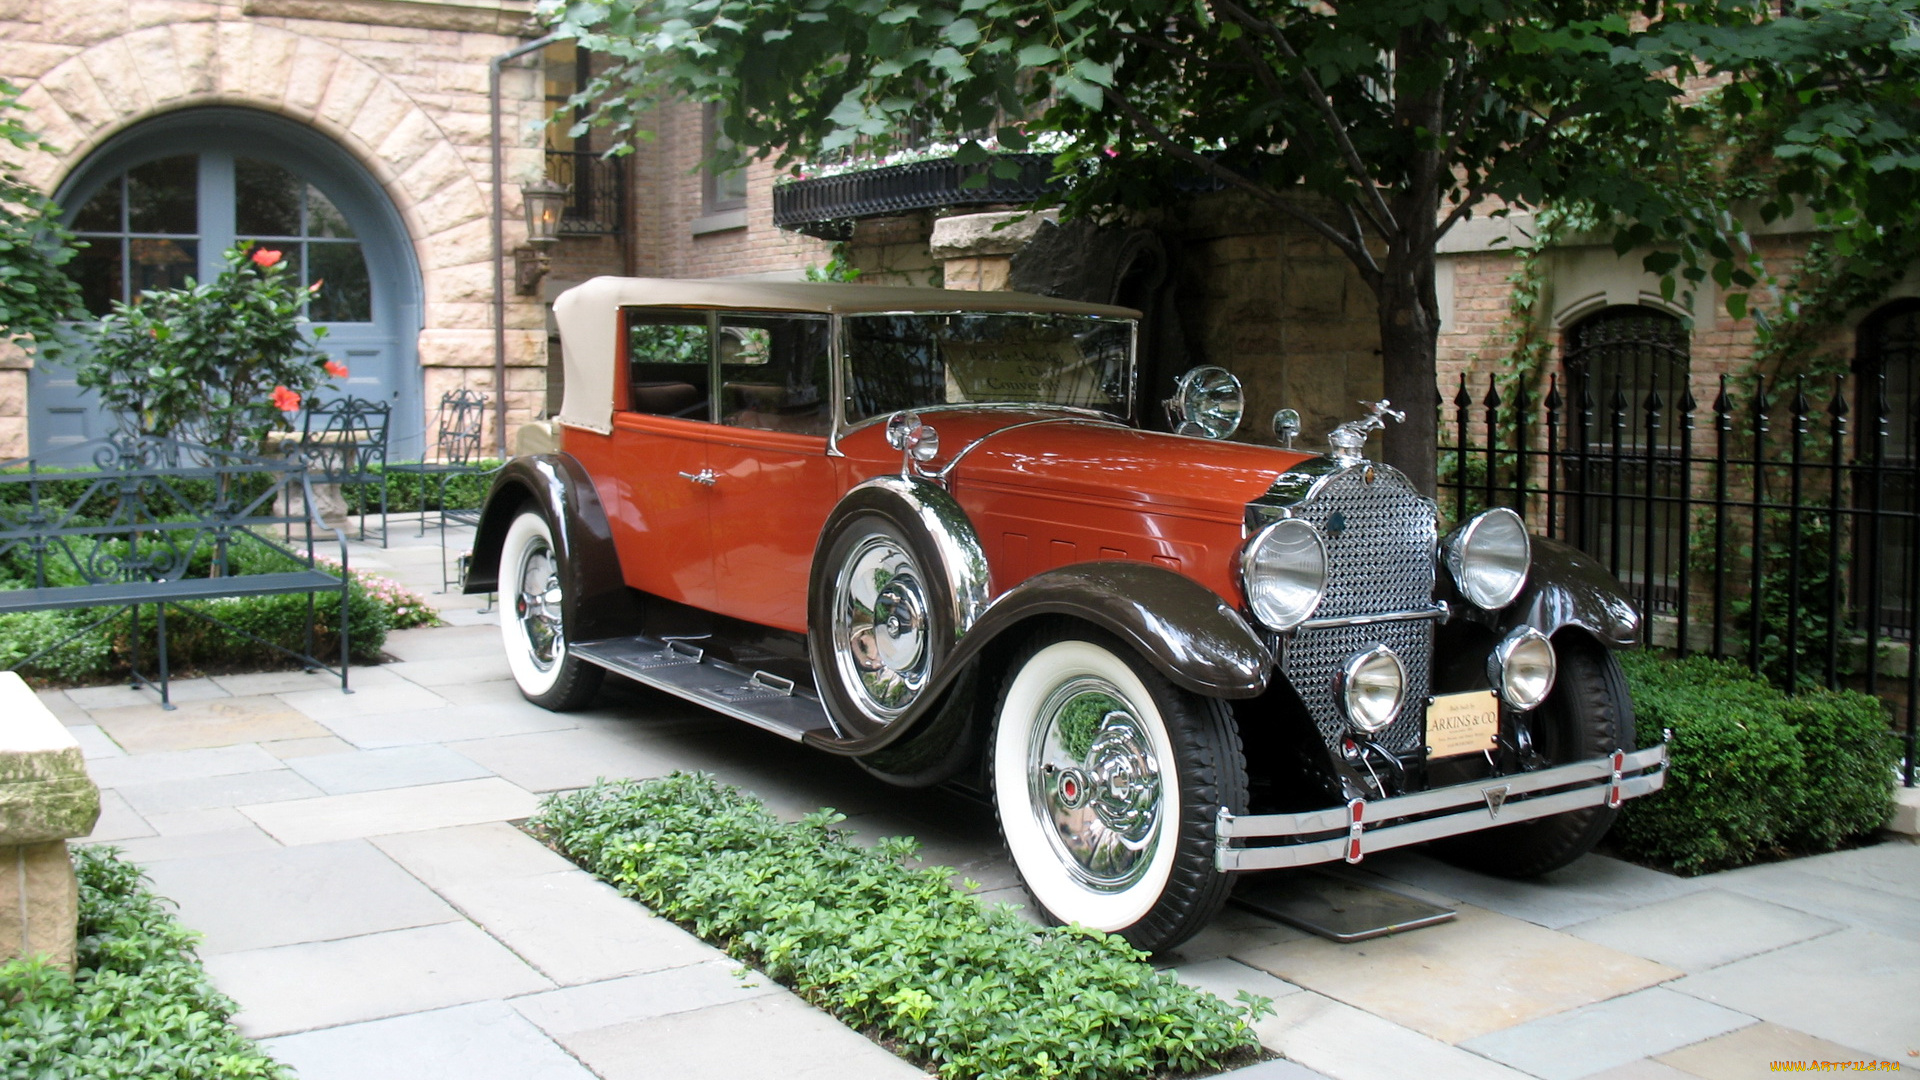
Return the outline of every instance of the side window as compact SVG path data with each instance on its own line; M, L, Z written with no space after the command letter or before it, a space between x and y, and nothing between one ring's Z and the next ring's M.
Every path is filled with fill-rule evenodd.
M811 435L826 435L829 424L830 372L829 321L824 315L730 315L720 317L718 344L721 368L721 421L728 425Z
M628 361L628 407L631 412L705 420L710 419L710 340L706 314L699 312L660 312L629 310L626 314L626 341Z

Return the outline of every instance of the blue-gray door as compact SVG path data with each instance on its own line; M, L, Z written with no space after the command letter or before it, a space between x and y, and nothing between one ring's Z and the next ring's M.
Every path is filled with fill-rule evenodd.
M178 286L189 276L204 280L220 273L223 252L241 239L283 252L303 284L321 283L309 307L309 319L328 328L322 347L351 371L333 394L384 400L394 405L389 460L417 459L424 439L417 348L420 319L420 275L403 224L377 183L338 146L311 129L278 117L243 109L212 108L181 111L131 128L90 156L55 193L69 226L88 244L70 267L92 312L104 313L113 300L129 300L143 290ZM30 378L29 441L34 452L107 434L113 425L65 368L42 362Z

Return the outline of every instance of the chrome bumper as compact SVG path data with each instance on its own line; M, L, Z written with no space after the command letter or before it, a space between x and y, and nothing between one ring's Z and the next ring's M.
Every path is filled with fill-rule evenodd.
M1653 793L1663 787L1668 759L1665 744L1630 753L1616 751L1608 757L1542 770L1494 778L1372 802L1356 799L1343 806L1302 813L1236 816L1223 808L1218 814L1215 861L1221 871L1253 870L1306 865L1342 860L1358 864L1366 855L1403 846L1591 807L1616 807L1626 799ZM1259 847L1234 847L1234 839L1279 837L1289 842Z

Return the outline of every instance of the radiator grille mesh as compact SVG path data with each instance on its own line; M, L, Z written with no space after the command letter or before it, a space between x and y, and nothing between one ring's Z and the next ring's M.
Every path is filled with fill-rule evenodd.
M1361 464L1327 478L1311 497L1294 508L1294 516L1313 524L1327 540L1329 589L1314 619L1425 609L1432 604L1436 569L1437 529L1433 504L1414 491L1396 470ZM1407 677L1407 698L1401 716L1375 739L1393 752L1407 752L1422 745L1425 700L1429 694L1434 625L1429 619L1299 630L1287 642L1283 668L1329 746L1337 746L1346 728L1334 695L1334 678L1353 654L1383 643L1399 655Z

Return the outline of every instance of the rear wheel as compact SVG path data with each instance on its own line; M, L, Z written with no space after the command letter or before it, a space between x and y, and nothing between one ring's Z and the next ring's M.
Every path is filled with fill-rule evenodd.
M568 648L564 625L564 586L551 529L543 513L530 507L521 511L511 524L504 539L500 563L503 596L500 605L500 626L510 669L524 698L556 712L580 708L591 702L604 677L604 669L579 659Z
M1001 697L993 737L991 767L995 803L1006 844L1029 891L1050 918L1122 934L1137 947L1151 951L1174 947L1202 928L1227 900L1231 879L1214 867L1214 837L1218 809L1245 810L1246 776L1240 741L1226 703L1192 694L1173 685L1118 641L1086 627L1040 636L1017 655Z
M1616 658L1603 646L1582 635L1564 635L1556 641L1558 671L1553 688L1533 724L1535 748L1552 766L1604 757L1617 750L1635 750L1635 720L1625 676ZM1458 836L1432 844L1434 853L1457 865L1504 877L1534 877L1563 867L1589 851L1604 837L1619 811L1599 806Z

